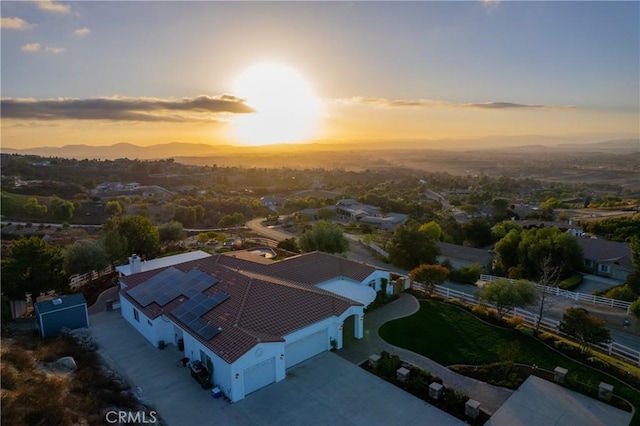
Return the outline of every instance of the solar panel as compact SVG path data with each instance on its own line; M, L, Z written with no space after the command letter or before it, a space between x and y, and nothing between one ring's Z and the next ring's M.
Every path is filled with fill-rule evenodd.
M196 319L196 317L193 313L189 312L185 312L180 318L181 321L187 324Z
M214 337L221 332L221 329L219 328L214 327L210 325L207 325L197 333L206 340L209 340Z
M204 320L200 318L196 318L189 323L187 324L189 328L197 332L208 324L207 321Z
M198 304L193 308L189 311L198 317L202 316L202 315L210 310L211 309L207 309L207 307L201 304Z

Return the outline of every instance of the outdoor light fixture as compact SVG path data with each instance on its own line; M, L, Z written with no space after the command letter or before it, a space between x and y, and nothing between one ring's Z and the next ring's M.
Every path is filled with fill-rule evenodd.
M281 354L280 357L281 360L285 359L284 358L284 354Z
M235 379L239 379L240 376L239 373L236 373L235 375Z

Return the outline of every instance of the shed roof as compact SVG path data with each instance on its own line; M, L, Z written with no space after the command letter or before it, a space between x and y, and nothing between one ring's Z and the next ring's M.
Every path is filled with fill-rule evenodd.
M68 295L40 302L35 303L34 307L38 313L43 314L49 313L81 305L86 305L86 300L82 293L78 293L76 294Z

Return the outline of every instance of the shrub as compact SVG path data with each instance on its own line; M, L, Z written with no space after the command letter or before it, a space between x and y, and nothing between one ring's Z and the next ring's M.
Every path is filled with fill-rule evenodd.
M534 336L535 331L531 328L523 325L518 325L514 328L519 331L526 335L530 336Z
M397 370L403 365L399 357L396 355L391 356L388 352L384 351L381 354L381 358L378 363L378 369L382 377L387 379L391 378L395 379Z
M636 300L637 296L629 286L625 284L625 285L618 286L611 289L606 292L605 296L609 298L619 300L632 302Z
M523 325L525 322L524 318L516 315L507 319L507 324L512 327L516 328Z
M583 275L578 273L574 273L571 277L561 281L558 285L561 289L568 290L572 290L576 288L582 283L583 279Z

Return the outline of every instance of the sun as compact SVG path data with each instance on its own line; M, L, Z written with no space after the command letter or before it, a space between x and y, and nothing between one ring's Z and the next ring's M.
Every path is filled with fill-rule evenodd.
M234 83L234 94L246 100L246 104L254 109L256 113L239 115L234 118L233 127L235 139L244 144L251 145L262 145L280 143L292 143L305 141L317 135L317 121L320 111L320 103L311 86L296 70L286 65L275 63L260 63L250 67L238 75Z

